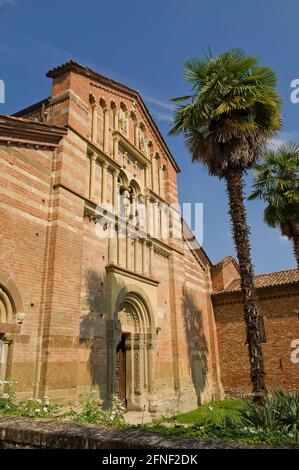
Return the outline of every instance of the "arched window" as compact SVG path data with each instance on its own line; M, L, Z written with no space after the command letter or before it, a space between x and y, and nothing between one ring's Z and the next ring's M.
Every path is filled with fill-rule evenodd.
M5 327L5 323L12 323L14 316L16 312L15 306L13 302L8 293L2 285L0 285L0 322L1 326ZM0 390L3 389L3 382L6 378L7 362L8 350L9 342L7 338L3 332L3 327L0 330Z

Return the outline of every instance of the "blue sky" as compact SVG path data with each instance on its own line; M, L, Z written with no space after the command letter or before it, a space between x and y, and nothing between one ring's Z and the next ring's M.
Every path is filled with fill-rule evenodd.
M291 139L299 139L298 124L299 106L290 102L290 81L299 77L298 27L299 3L295 0L274 1L200 0L153 0L149 2L133 0L98 0L72 1L4 0L0 0L0 77L6 83L6 104L0 104L0 113L9 114L49 95L51 83L45 76L47 70L70 59L76 60L136 89L141 93L182 170L178 178L180 190L180 201L204 202L204 247L213 263L235 252L230 231L224 183L207 175L201 164L191 164L182 138L167 137L172 112L169 98L187 94L189 89L183 78L183 64L186 59L195 56L200 56L210 47L214 55L233 47L239 47L259 57L264 64L272 66L278 73L279 90L284 101L283 113L284 127L276 142ZM291 243L280 236L279 231L266 227L262 220L263 206L261 202L249 202L247 206L251 235L252 253L256 274L295 267ZM246 180L248 188L251 180L250 173Z

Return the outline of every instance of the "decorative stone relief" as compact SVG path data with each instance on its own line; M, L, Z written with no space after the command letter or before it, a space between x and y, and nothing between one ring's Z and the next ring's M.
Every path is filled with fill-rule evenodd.
M138 132L138 147L141 152L145 153L146 149L146 140L143 132L139 127Z
M140 393L140 351L139 349L138 349L134 351L134 388L136 394Z
M125 135L127 135L127 117L124 111L122 109L119 111L118 122L118 128L121 133Z

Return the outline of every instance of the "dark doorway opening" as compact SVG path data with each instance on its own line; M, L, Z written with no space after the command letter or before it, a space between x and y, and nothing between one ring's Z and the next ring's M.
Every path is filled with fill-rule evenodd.
M117 347L116 352L116 392L121 399L126 403L126 360L125 337L124 333L121 337L121 340Z

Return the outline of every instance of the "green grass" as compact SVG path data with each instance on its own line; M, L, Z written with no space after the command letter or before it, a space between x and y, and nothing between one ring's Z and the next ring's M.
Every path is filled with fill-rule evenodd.
M222 401L217 401L210 403L201 405L200 407L195 410L186 413L171 417L170 419L162 421L174 421L178 423L185 424L196 424L199 422L204 421L208 419L212 419L214 421L218 421L226 416L237 418L238 412L245 408L245 400L233 399L227 399Z
M164 434L170 437L181 438L214 439L220 439L229 443L245 443L257 445L263 444L276 445L276 446L288 444L298 445L298 439L293 435L281 427L270 429L265 426L258 426L253 423L247 425L242 418L242 414L247 413L251 405L250 400L232 399L227 399L223 401L212 402L202 405L198 408L190 412L169 417L165 417L148 424L141 426L145 431Z

